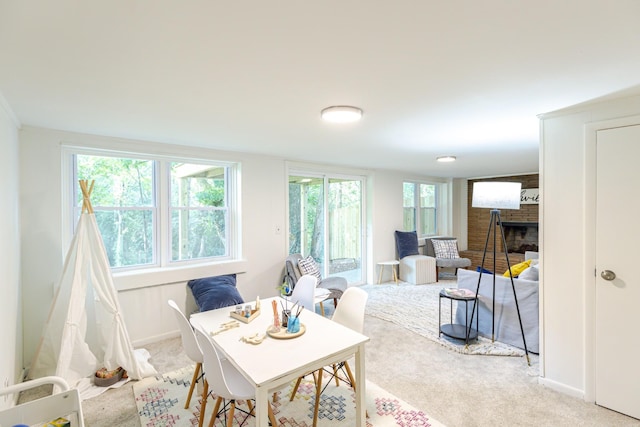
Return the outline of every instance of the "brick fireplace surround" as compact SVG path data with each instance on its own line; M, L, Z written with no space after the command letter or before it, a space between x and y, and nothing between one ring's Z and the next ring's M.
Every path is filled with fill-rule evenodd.
M481 263L489 226L490 214L490 209L472 207L473 182L487 181L520 182L523 189L539 188L539 174L526 175L468 180L468 208L467 212L468 222L468 247L467 251L461 251L460 256L471 259L472 263L470 269L475 270ZM537 225L538 221L539 205L535 204L522 204L519 210L499 210L503 223L513 222L522 225L533 223ZM498 274L502 274L508 269L500 236L498 232L496 250L496 270ZM489 270L493 270L493 232L491 233L484 267ZM524 253L509 252L509 261L512 266L524 260ZM534 235L537 239L537 228L534 226ZM528 247L528 251L536 248ZM514 229L511 233L517 233Z

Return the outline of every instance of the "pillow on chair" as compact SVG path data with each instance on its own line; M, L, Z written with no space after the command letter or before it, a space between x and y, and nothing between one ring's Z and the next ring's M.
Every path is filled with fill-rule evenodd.
M418 242L417 235L416 231L407 232L399 231L395 231L396 245L397 252L400 259L410 255L419 255L419 247Z
M434 248L435 258L452 259L459 258L457 246L457 239L448 239L444 240L436 239L431 239Z
M303 276L304 275L311 275L316 277L319 282L322 278L320 272L319 264L315 260L312 256L308 256L305 258L303 258L298 261L298 266Z
M216 276L190 280L188 283L200 312L211 310L224 307L233 306L244 303L244 302L236 287L236 274Z

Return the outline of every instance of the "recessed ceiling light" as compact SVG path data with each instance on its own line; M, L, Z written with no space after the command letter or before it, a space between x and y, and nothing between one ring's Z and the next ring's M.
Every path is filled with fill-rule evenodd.
M456 160L456 156L453 156L450 155L446 156L440 156L435 159L439 162L452 162Z
M363 111L359 108L351 106L333 106L325 108L321 111L321 115L322 119L329 122L338 123L345 123L358 121L362 116Z

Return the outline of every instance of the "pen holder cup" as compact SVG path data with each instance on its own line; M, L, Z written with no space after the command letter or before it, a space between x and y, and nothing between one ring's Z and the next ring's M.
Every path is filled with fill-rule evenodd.
M287 332L290 333L298 333L300 330L300 321L298 317L290 317L288 323L287 328Z
M282 310L281 323L282 327L287 327L288 325L288 320L291 315L291 311L289 310Z

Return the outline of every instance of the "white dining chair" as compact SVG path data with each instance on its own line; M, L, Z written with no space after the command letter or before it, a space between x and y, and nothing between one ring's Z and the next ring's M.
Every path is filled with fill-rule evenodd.
M343 295L345 305L341 303L332 316L332 320L359 333L363 334L364 326L364 320L366 303L368 298L368 293L360 288L354 287L347 289ZM339 379L337 371L337 367L344 367L350 382L355 392L356 385L353 375L347 361L341 363L333 366L334 376L337 387L339 384Z
M297 303L301 306L309 310L314 311L315 309L315 292L318 280L314 275L303 275L295 285L289 299L292 303Z
M215 420L224 413L227 427L232 427L236 408L247 415L239 425L243 425L250 415L253 415L254 410L251 400L255 400L255 389L237 369L226 359L220 357L213 343L205 331L196 327L195 332L196 338L203 353L205 377L203 400L201 410L201 420L204 415L208 398L214 394L217 398L208 427L213 427ZM247 402L250 411L245 411L235 405L237 400L243 400ZM277 426L271 405L268 405L268 416L272 426Z
M315 313L315 305L320 304L321 313L324 317L324 311L323 302L330 296L331 291L327 289L317 287L318 281L317 277L310 275L303 275L296 284L290 296L286 298L289 302L296 304L296 302L301 306Z
M363 333L364 325L365 308L369 293L357 287L349 287L342 295L340 302L333 315L332 320L359 333ZM339 380L345 381L352 386L354 391L356 390L356 382L347 361L342 362L332 366L332 371L327 371L335 378L336 386L339 386ZM322 384L324 368L313 373L316 389L316 394L314 410L313 426L316 426L317 422L320 397L323 391ZM303 377L299 377L293 389L289 401L293 400ZM341 378L338 374L338 370L343 368L346 372L348 379Z
M202 352L198 344L193 330L189 322L174 300L168 300L168 304L173 310L179 325L180 329L183 349L189 358L196 363L193 376L187 398L184 408L187 409L189 408L194 388L199 381L203 379L202 365L203 361L203 357Z

